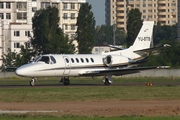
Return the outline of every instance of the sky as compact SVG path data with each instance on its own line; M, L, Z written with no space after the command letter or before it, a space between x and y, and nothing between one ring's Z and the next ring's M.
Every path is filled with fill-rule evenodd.
M93 11L96 22L96 26L99 25L105 24L105 0L86 0L90 5L91 3L92 9L92 13Z

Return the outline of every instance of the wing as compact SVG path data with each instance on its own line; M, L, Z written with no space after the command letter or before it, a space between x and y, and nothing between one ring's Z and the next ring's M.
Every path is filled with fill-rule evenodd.
M90 71L86 71L83 73L78 74L81 76L101 76L108 75L108 74L117 76L120 75L124 75L128 74L139 73L140 71L152 69L163 68L168 68L168 66L162 66L158 67L156 66L153 66L149 67L137 67L131 68L117 69L102 70Z

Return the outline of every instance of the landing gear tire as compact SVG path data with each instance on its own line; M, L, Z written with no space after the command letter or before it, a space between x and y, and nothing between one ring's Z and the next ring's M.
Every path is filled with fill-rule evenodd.
M70 83L69 76L68 78L64 77L62 77L60 82L63 82L64 85L69 85Z
M35 84L35 79L33 78L30 82L30 86L34 86Z
M70 84L70 80L69 79L65 79L63 83L65 85L69 85Z
M108 79L109 78L105 78L104 83L104 85L109 86L111 84Z

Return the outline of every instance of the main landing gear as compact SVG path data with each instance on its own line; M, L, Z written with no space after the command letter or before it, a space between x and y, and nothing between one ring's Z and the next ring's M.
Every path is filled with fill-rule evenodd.
M103 80L104 84L104 85L109 86L112 82L111 76L105 76Z
M32 78L30 82L30 86L34 86L35 85L35 81L38 80L36 78Z
M111 76L105 76L103 80L104 85L109 86L112 82L112 80ZM69 77L62 77L60 82L63 82L64 85L69 85L70 83ZM35 85L35 81L37 81L37 79L36 78L32 78L30 82L30 86L34 86Z
M63 82L64 85L69 85L70 83L69 77L62 77L60 82Z

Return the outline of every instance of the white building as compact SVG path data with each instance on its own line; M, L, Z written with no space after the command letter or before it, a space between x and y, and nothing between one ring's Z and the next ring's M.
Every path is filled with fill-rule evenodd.
M112 51L110 50L112 49L108 46L103 45L99 46L94 46L92 50L92 54L100 54L108 52Z
M42 8L46 8L49 6L54 6L58 8L59 10L59 15L60 19L59 23L60 27L64 30L64 33L68 35L72 39L74 39L76 30L77 29L76 24L76 22L81 4L86 2L86 0L0 0L0 67L2 64L2 55L6 53L9 47L12 51L20 52L20 46L24 44L25 42L29 41L29 35L32 34L32 18L36 10L38 10Z

